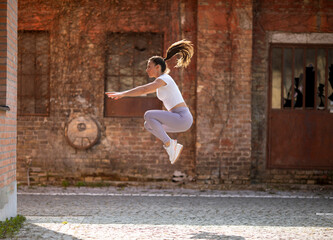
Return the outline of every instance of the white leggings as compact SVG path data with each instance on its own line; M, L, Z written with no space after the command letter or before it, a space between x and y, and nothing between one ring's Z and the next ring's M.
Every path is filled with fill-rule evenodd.
M184 132L188 130L191 126L193 122L193 118L189 108L185 107L179 107L169 112L164 110L150 110L145 113L144 117L145 121L144 125L146 129L162 141L164 144L170 141L171 139L167 134L168 131L173 133L180 132Z

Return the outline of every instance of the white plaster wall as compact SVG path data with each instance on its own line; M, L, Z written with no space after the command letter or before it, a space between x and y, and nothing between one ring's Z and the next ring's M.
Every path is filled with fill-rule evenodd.
M6 186L0 189L0 221L4 221L7 219L5 218L16 217L17 215L17 185L16 181L7 186Z

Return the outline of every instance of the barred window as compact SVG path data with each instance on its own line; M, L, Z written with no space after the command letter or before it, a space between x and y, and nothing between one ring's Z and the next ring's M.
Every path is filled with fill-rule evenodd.
M105 90L106 92L127 90L147 83L151 81L146 72L147 61L151 56L158 55L162 55L163 43L163 35L156 33L132 33L109 33L107 37L106 60L105 83ZM105 116L136 117L141 117L146 110L154 108L161 108L161 103L155 96L155 94L148 94L147 96L124 98L116 101L106 98L105 105Z
M19 31L18 34L18 115L49 115L49 87L50 65L49 54L50 48L49 37L49 33L45 31Z
M271 64L272 72L272 95L271 100L273 109L302 109L325 110L333 109L333 46L310 45L289 45L285 46L281 45L276 45L272 47L272 60Z

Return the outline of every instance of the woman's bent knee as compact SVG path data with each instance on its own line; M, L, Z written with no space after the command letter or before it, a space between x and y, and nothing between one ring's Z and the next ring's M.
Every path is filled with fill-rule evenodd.
M151 119L152 115L152 111L148 110L150 111L146 111L144 115L144 118L146 121Z

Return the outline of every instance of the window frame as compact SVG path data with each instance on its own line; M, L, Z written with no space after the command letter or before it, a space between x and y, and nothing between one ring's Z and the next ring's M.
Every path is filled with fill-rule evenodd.
M294 110L299 111L299 110L308 111L324 111L329 112L330 110L328 103L328 78L329 74L328 57L328 49L333 49L333 44L319 44L311 43L307 44L303 43L270 43L269 50L269 63L268 61L269 69L269 89L268 94L269 107L270 111L280 110L279 111L285 110L288 111ZM293 97L291 97L291 107L284 107L283 104L284 103L283 86L284 83L283 78L284 65L283 58L284 51L283 50L291 47L293 56L292 63L292 77L291 86L295 85L295 49L303 49L304 52L303 57L303 81L304 86L303 95L302 107L300 108L295 107L295 101ZM316 49L315 60L315 79L314 86L315 84L314 93L314 107L305 107L306 103L305 99L306 95L306 83L305 79L306 67L306 49ZM272 99L273 95L273 71L272 67L273 63L272 54L274 48L281 48L282 53L281 54L281 94L280 98L281 102L280 108L273 108L273 103ZM325 98L324 105L324 109L318 109L317 103L317 99L316 95L318 90L317 87L317 65L318 49L325 49L325 57L326 61L325 70L325 93L324 91ZM291 96L294 96L294 88L292 87L292 92Z
M18 33L18 42L19 40L20 34L25 33L45 33L47 34L48 46L48 53L47 51L48 59L48 65L47 74L45 74L47 77L48 82L47 83L47 94L45 98L47 104L46 105L46 113L28 113L20 111L18 110L20 109L19 105L24 99L20 91L21 89L19 85L21 81L20 79L21 77L19 74L21 70L22 66L22 65L19 60L22 53L21 54L18 47L18 69L17 73L18 81L18 108L17 115L20 116L28 116L45 117L49 117L50 115L50 83L51 61L51 50L50 31L46 30L19 30ZM42 76L42 74L33 74L35 75L34 80L35 83L36 81L36 76ZM36 91L34 88L34 96L36 100ZM37 54L35 51L34 55L35 59L37 58ZM33 43L35 44L38 42L36 41ZM36 68L36 61L35 64L35 70ZM19 47L19 42L18 45Z
M109 118L107 117L126 118L141 118L147 110L154 109L162 109L163 105L161 101L157 97L152 94L149 94L145 96L132 97L128 97L117 100L110 99L105 94L104 99L104 117ZM156 34L160 35L161 41L161 51L159 55L162 56L162 53L164 45L164 33L158 32L107 32L106 36L105 65L104 90L107 91L108 69L108 58L109 54L107 45L109 44L109 36L112 34Z

